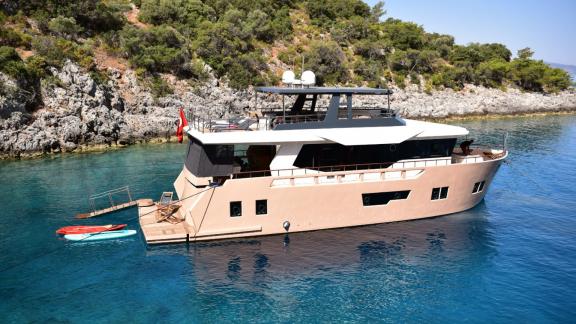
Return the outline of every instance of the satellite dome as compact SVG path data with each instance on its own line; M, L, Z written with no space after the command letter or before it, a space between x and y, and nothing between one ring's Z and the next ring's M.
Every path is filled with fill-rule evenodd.
M293 71L288 70L282 73L282 82L285 84L293 84L295 79L295 75Z
M316 79L315 75L312 71L308 70L303 72L301 77L302 83L302 85L307 86L311 86L315 85L316 81Z

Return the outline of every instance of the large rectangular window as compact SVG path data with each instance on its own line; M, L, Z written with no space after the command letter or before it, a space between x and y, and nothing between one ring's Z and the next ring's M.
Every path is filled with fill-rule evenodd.
M433 188L432 191L431 200L447 199L448 191L449 187L440 187L438 188Z
M392 200L400 200L407 199L410 192L408 189L404 191L384 192L372 193L368 193L362 194L362 201L364 206L382 205L386 205Z
M408 141L397 144L363 145L351 146L346 146L339 144L304 144L293 165L302 168L321 168L327 166L350 165L387 164L391 164L402 159L430 158L437 157L446 157L451 155L457 139L438 139L434 140L422 140Z

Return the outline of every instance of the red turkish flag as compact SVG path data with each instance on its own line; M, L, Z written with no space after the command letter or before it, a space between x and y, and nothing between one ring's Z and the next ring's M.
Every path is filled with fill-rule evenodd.
M183 139L183 131L184 127L188 126L188 123L185 116L184 111L181 107L180 109L179 122L176 134L178 138L178 142L181 143L182 143Z

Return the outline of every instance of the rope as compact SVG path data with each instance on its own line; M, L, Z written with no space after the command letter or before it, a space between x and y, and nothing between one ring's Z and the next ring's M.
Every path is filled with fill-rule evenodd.
M505 161L506 164L510 166L510 169L518 172L519 173L530 182L536 186L539 189L544 192L548 194L552 194L551 193L548 189L544 188L537 182L530 177L531 176L525 173L520 169L516 168L511 162L507 162Z
M210 205L213 195L215 191L216 187L213 187L214 190L213 190L211 194L207 205L200 223L198 227L198 230L195 231L194 237L195 239L197 235L200 230L200 229L202 225L208 209Z

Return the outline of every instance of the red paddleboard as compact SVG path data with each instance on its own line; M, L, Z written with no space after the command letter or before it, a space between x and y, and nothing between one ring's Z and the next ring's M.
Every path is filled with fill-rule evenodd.
M110 224L111 225L88 226L69 226L63 227L57 230L56 233L64 235L69 234L77 234L94 233L108 231L120 230L126 227L128 224L120 224L116 225Z

